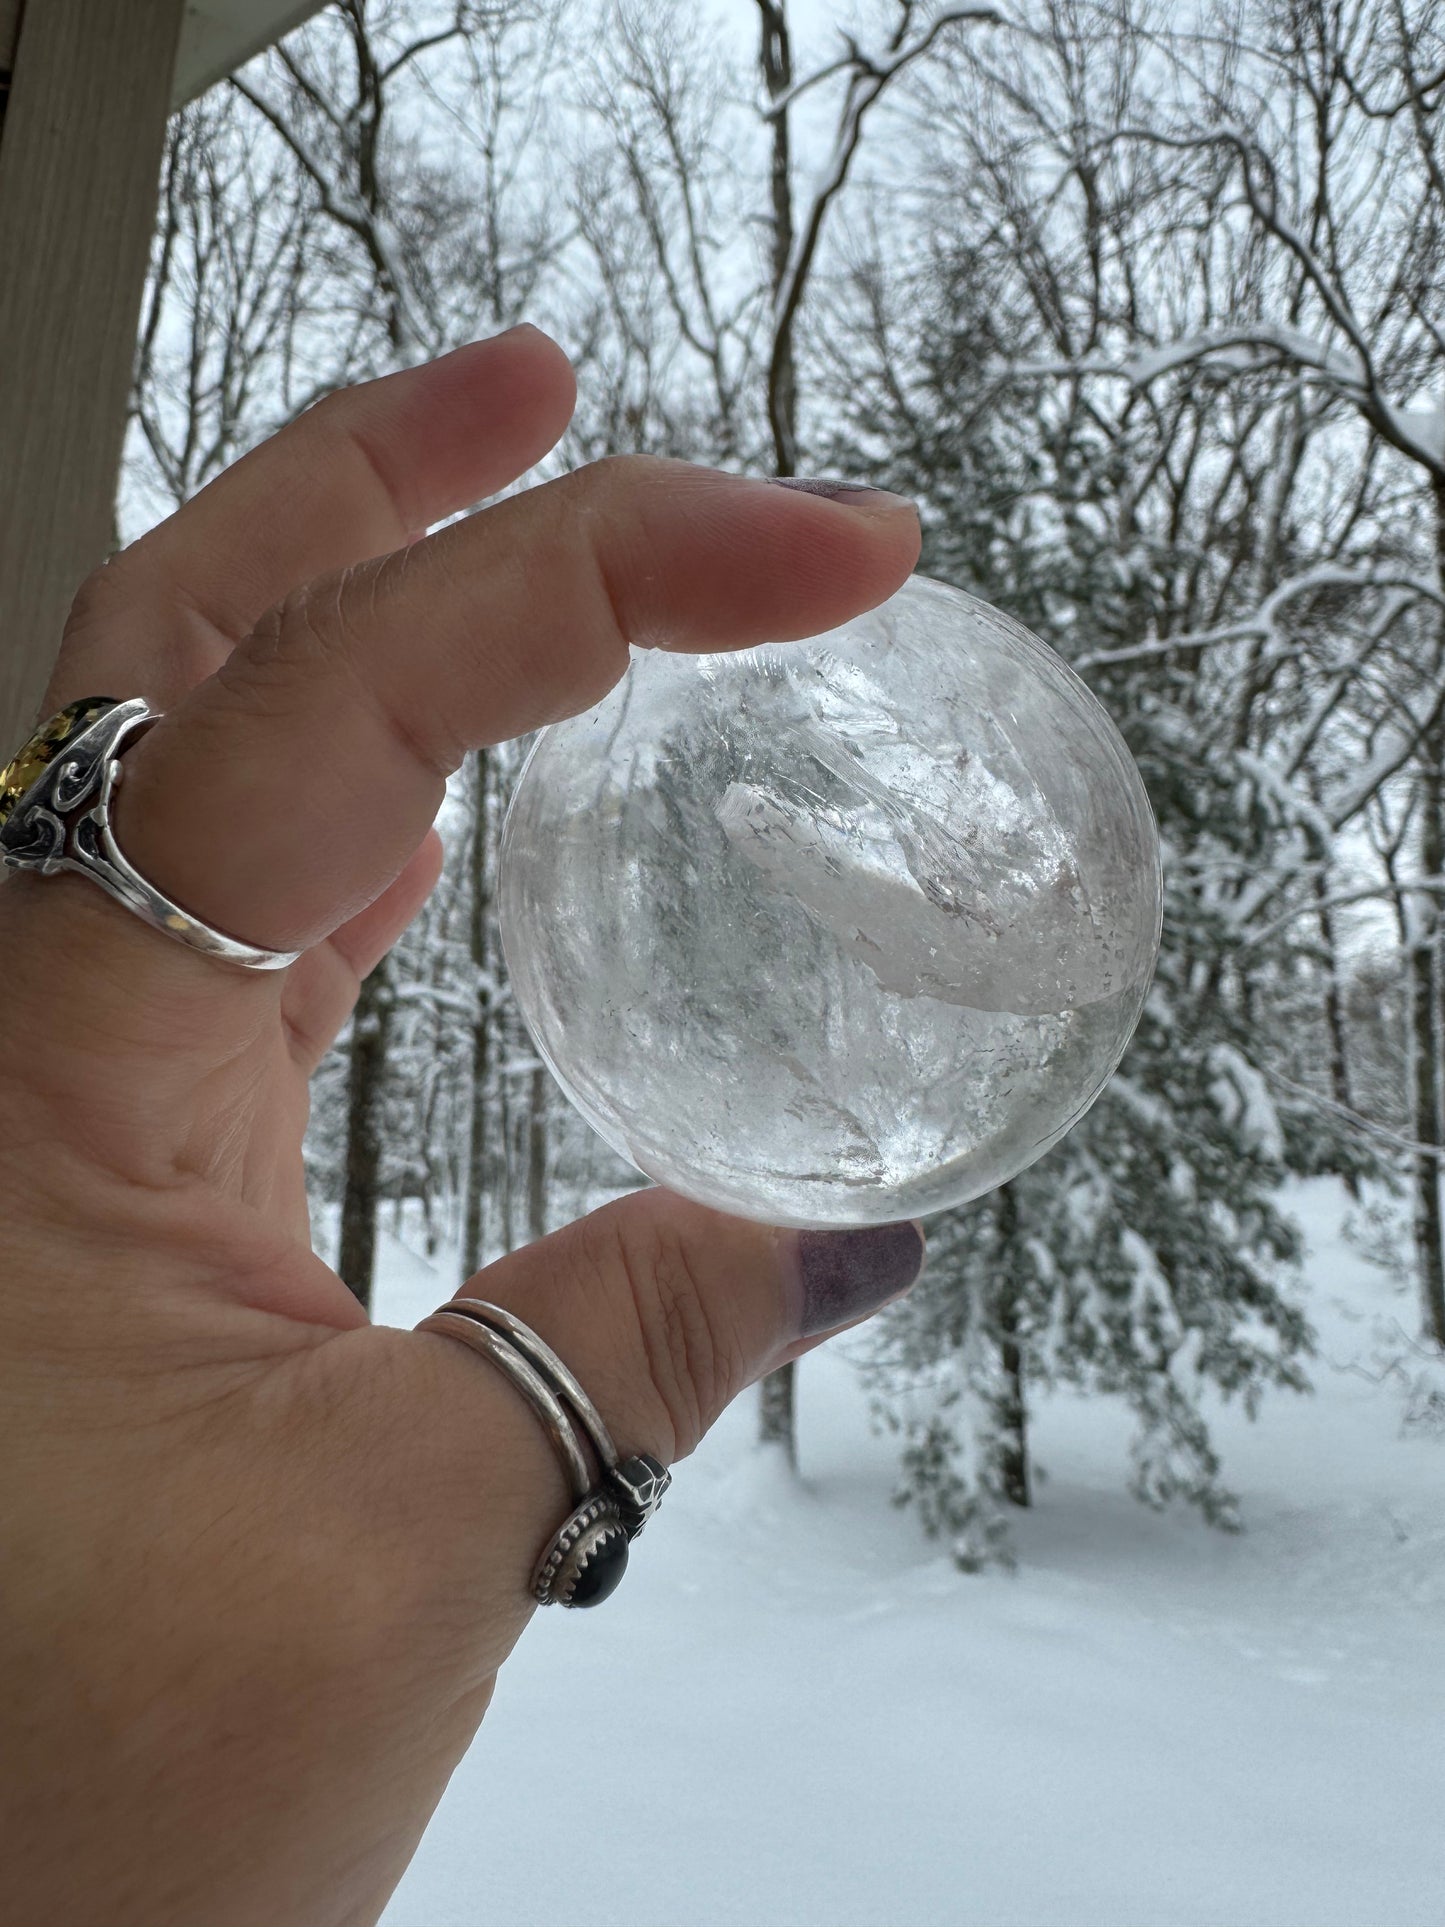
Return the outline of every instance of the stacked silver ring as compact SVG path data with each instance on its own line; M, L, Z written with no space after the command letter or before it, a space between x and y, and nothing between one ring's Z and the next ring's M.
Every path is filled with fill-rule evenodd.
M458 1339L503 1371L528 1401L545 1428L572 1486L574 1508L543 1548L532 1576L532 1593L539 1603L578 1607L597 1605L616 1589L627 1566L630 1545L653 1516L671 1482L670 1472L648 1453L620 1458L599 1412L568 1367L531 1328L502 1307L472 1298L459 1298L439 1308L416 1328ZM588 1461L588 1446L595 1459L596 1473Z

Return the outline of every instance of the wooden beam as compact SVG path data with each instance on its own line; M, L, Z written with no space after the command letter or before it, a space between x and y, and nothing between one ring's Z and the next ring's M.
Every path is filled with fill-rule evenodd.
M0 0L0 129L3 125L18 34L21 0Z
M0 148L0 759L8 757L33 724L73 591L110 548L114 494L126 416L139 307L153 228L159 168L184 0L25 0Z

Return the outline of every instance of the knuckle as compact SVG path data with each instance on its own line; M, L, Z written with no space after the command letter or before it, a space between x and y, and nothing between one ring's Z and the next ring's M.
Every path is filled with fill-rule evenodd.
M660 1427L665 1427L663 1456L671 1462L690 1453L740 1386L739 1364L720 1337L686 1239L664 1223L640 1213L602 1213L595 1234L607 1240L606 1268L622 1295Z
M299 667L314 666L324 672L355 673L353 653L357 638L352 608L355 571L347 571L291 591L281 605L275 635L278 651Z
M309 585L292 591L258 620L242 648L232 653L217 675L234 689L258 694L303 688L308 670L328 665L332 654L327 633L327 624L318 606L319 585Z
M624 453L612 453L600 457L590 463L582 473L585 484L608 493L629 487L637 477L641 469L647 465L648 458Z
M218 673L233 697L271 717L293 704L309 710L315 700L318 683L334 689L336 702L363 704L407 760L444 782L459 764L466 745L432 743L432 718L425 726L373 680L376 653L367 638L378 626L380 601L386 593L386 572L399 558L389 557L350 568L293 591L257 623L244 648L234 652Z
M109 621L125 606L130 588L125 557L126 552L122 551L97 567L84 580L74 595L65 627L66 636L85 632L97 624Z
M605 487L630 489L676 480L676 470L686 465L664 456L640 453L615 453L599 457L590 467Z
M260 620L243 646L233 651L216 670L213 682L223 701L213 706L215 727L228 729L234 720L268 726L284 722L299 706L304 706L307 678L297 674L292 661L292 634L289 610L278 607Z
M652 607L659 578L666 578L666 559L657 554L651 535L646 504L648 475L657 465L649 457L613 456L598 460L584 485L590 498L604 505L604 513L582 517L578 524L592 572L592 606L609 630L609 640L625 666L627 647L652 641Z
M354 654L357 638L355 599L363 569L352 569L325 576L294 589L257 621L240 656L247 669L283 667L288 680L298 680L313 670L324 675L355 672Z
M316 436L317 445L330 453L333 459L337 450L349 451L354 462L365 472L387 516L404 523L404 506L400 499L396 478L387 459L384 439L368 433L366 408L356 385L336 390L321 399L308 413L312 419L309 425L320 431Z

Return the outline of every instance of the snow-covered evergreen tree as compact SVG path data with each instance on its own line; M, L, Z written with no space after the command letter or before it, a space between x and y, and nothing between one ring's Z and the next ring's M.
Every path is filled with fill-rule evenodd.
M1161 827L1166 873L1165 929L1159 971L1125 1062L1094 1109L1046 1158L997 1194L930 1227L931 1265L915 1295L890 1315L875 1371L883 1408L904 1431L903 1486L932 1528L947 1529L964 1564L999 1552L1001 1502L1029 1502L1026 1420L1029 1390L1064 1384L1125 1397L1137 1418L1131 1484L1150 1503L1186 1498L1218 1524L1233 1523L1235 1509L1210 1443L1200 1401L1210 1387L1253 1405L1272 1386L1300 1387L1309 1334L1289 1287L1298 1238L1274 1199L1285 1170L1346 1158L1347 1141L1336 1132L1325 1147L1306 1110L1278 1108L1259 1067L1260 1045L1233 973L1236 931L1209 878L1232 877L1261 856L1260 800L1252 783L1191 710L1201 691L1177 688L1176 673L1135 669L1101 687L1142 768ZM962 568L940 541L928 564L1017 611L1021 597ZM1080 632L1099 602L1075 604L1076 623L1049 624L1059 593L1056 580L1033 619L1044 629ZM1252 975L1285 964L1266 955L1250 958Z
M1156 383L1146 406L1128 359L1225 303L1237 319L1280 298L1245 228L1201 251L1183 209L1209 190L1132 156L1095 162L1095 136L1133 106L1126 41L1083 44L1061 32L1056 69L1017 74L1012 96L976 67L935 100L953 155L947 218L901 285L886 260L873 260L856 276L841 459L885 477L924 505L924 570L985 596L1038 630L1085 674L1112 712L1142 769L1160 826L1167 875L1164 938L1158 975L1122 1070L1071 1136L1000 1192L929 1227L932 1256L922 1285L887 1317L871 1367L880 1414L903 1435L901 1494L968 1566L1006 1554L1005 1506L1030 1500L1029 1394L1060 1384L1125 1398L1136 1418L1130 1484L1150 1504L1185 1499L1226 1527L1237 1515L1204 1419L1210 1393L1254 1404L1271 1387L1302 1388L1311 1335L1291 1289L1298 1236L1276 1199L1287 1171L1361 1169L1369 1152L1316 1106L1270 1084L1272 990L1318 968L1316 931L1308 919L1260 916L1258 905L1293 908L1314 847L1334 835L1277 751L1278 722L1313 689L1330 621L1308 597L1277 617L1303 667L1294 680L1262 672L1258 608L1279 585L1324 562L1339 568L1375 531L1332 510L1327 466L1342 450L1286 372ZM859 343L871 352L870 376L859 381Z

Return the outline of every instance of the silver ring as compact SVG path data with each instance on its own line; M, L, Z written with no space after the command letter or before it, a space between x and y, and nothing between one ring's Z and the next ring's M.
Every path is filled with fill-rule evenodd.
M465 1297L451 1301L442 1309L465 1316L509 1340L539 1371L547 1375L585 1428L602 1468L612 1470L619 1459L609 1431L592 1401L560 1357L529 1327L504 1308L487 1301Z
M602 1484L615 1496L629 1540L638 1536L654 1514L671 1482L671 1474L649 1455L639 1454L620 1460L610 1434L598 1410L564 1362L530 1327L504 1308L487 1301L465 1297L450 1301L443 1311L461 1315L510 1343L550 1382L558 1396L571 1408L587 1433L602 1470Z
M56 750L37 776L16 799L0 829L0 855L7 867L48 876L69 870L87 877L153 929L212 958L253 970L272 971L287 968L302 952L282 952L248 944L213 928L170 899L132 865L117 844L110 817L112 795L124 776L119 754L127 739L159 717L141 697L122 702L97 697L60 713L34 735L11 764L12 769L73 711L109 703L104 712Z
M528 1400L542 1420L567 1473L574 1499L579 1502L591 1492L593 1482L587 1463L564 1408L551 1389L522 1354L480 1321L458 1315L451 1307L441 1307L416 1328L452 1336L476 1350L505 1372Z
M599 1603L614 1591L627 1567L629 1546L653 1516L672 1480L669 1471L647 1453L620 1459L604 1420L569 1368L530 1327L500 1306L465 1296L446 1303L416 1328L454 1337L502 1369L533 1406L566 1469L573 1490L574 1508L543 1548L533 1572L531 1591L538 1603L580 1607ZM577 1427L595 1452L600 1474L594 1485Z

